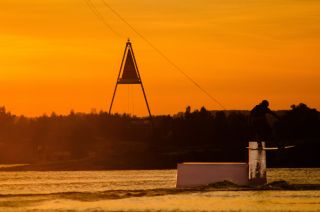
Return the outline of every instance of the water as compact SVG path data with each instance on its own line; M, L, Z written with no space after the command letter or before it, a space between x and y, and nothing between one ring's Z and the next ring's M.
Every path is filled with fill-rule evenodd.
M290 184L283 187L281 182L275 189L265 188L261 189L241 188L230 185L192 189L175 189L176 170L117 171L109 171L35 172L0 172L0 211L320 211L320 169L268 169L268 182L283 180ZM299 184L299 186L292 186L292 184Z

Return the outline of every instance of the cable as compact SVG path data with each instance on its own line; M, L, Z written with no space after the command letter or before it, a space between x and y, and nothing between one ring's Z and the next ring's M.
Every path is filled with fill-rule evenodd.
M111 31L117 36L122 38L122 36L116 31L111 27L105 19L104 17L95 6L93 2L90 0L84 0L88 7L97 18Z
M128 101L127 110L129 114L130 112L130 99L131 101L130 96L130 86L128 86Z
M134 114L134 102L135 104L134 99L135 101L134 96L134 88L132 84L131 86L132 94L131 92L132 98L132 114Z
M212 100L225 110L226 108L216 99L205 89L203 88L194 80L177 65L169 58L159 49L145 37L140 33L129 23L115 10L104 0L101 0L106 7L112 12L122 21L130 28L152 48L169 63L177 70L182 74L197 87L204 93Z

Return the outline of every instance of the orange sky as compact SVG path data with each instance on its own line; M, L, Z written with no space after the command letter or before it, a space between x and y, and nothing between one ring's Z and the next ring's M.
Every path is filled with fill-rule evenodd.
M320 109L320 1L312 0L255 0L251 1L223 0L164 0L160 1L140 0L108 0L106 1L140 32L224 105L228 109L250 109L262 99L270 99L272 109L288 109L290 105L303 102L313 108ZM184 110L187 105L197 108L203 105L210 109L222 109L212 101L162 58L147 44L107 9L103 5L100 0L92 0L103 14L107 22L120 36L115 35L90 11L84 0L48 0L44 1L28 0L1 0L0 5L0 63L1 71L0 86L1 92L0 103L13 113L34 116L54 112L65 115L72 109L76 111L89 112L94 108L99 111L108 109L127 38L131 39L151 108L154 114L170 114ZM148 115L138 86L121 86L115 100L114 112L127 112L142 115Z

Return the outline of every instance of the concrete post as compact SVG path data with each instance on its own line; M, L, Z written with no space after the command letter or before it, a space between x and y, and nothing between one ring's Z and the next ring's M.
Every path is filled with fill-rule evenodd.
M264 150L265 146L265 142L262 142L262 146L263 148L258 149L258 142L254 141L250 141L249 144L249 183L252 185L261 185L267 183L266 168L266 150Z

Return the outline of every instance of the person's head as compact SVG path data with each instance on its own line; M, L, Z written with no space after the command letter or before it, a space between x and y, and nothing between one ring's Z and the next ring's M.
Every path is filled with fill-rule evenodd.
M269 105L269 102L267 100L263 100L260 104L266 107L270 106Z

